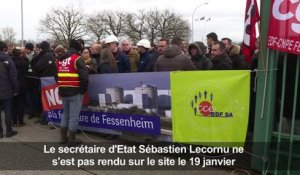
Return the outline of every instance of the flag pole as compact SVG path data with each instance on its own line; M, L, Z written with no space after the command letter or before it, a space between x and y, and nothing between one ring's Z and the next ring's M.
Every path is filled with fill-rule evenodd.
M24 43L24 28L23 25L24 27L23 22L23 0L21 0L21 46L23 49Z

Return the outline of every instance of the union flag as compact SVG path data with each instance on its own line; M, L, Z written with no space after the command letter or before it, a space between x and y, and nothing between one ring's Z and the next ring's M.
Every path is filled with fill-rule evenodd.
M244 34L242 48L243 55L245 56L245 60L249 63L251 63L251 59L254 51L255 50L256 34L256 30L255 26L256 24L260 19L258 8L256 0L247 0L246 4L245 17L244 30Z

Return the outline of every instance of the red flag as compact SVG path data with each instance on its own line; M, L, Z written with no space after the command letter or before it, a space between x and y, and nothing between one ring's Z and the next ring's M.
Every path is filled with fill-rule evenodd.
M244 33L242 49L243 55L245 56L245 60L249 63L251 62L251 58L255 49L256 35L256 31L255 24L260 20L258 8L256 0L247 0L246 5L245 16Z

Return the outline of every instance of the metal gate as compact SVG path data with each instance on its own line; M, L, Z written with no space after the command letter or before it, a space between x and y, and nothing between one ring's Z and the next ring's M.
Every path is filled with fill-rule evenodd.
M299 84L300 68L300 56L280 52L266 48L266 41L269 24L270 6L270 0L261 0L261 22L260 29L261 33L260 42L260 53L257 72L256 104L253 143L252 152L259 157L252 157L252 168L260 171L264 174L271 173L269 174L300 175L300 169L300 90ZM269 26L273 27L277 26Z

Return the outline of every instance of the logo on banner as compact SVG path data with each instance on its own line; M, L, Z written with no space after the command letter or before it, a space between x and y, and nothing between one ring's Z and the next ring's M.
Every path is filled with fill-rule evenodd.
M200 92L192 97L191 104L192 109L194 114L194 116L213 117L233 117L233 113L232 112L228 112L218 111L216 106L217 105L213 103L214 99L214 95L213 92L208 92L206 89L204 92Z
M285 22L295 17L296 20L291 20L290 24L289 28L290 26L291 31L296 32L294 33L300 34L300 3L299 5L300 0L289 0L290 1L290 5L288 6L292 6L297 5L297 8L292 8L292 11L289 7L287 11L286 9L280 8L283 3L287 4L289 2L287 2L288 0L275 0L272 9L272 16L277 20Z
M296 54L300 54L300 38L299 40L300 32L300 0L273 0L271 6L271 14L269 22L269 28L267 46L270 48L278 50ZM271 27L275 25L277 27Z

